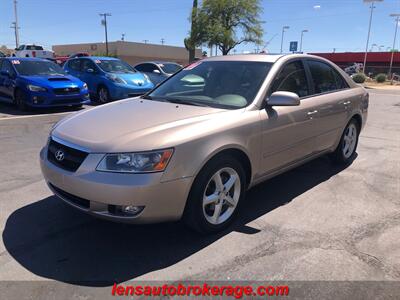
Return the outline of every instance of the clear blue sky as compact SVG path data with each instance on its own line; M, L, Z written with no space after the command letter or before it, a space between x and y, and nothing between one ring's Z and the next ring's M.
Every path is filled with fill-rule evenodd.
M166 44L183 46L183 40L189 29L188 17L193 0L18 0L21 43L34 43L43 45L48 48L55 44L93 42L104 41L104 33L98 13L107 11L113 15L109 18L109 41L120 40L122 32L126 34L126 40L140 42L146 39L153 43L160 43L161 38L165 38ZM267 49L271 52L278 52L280 48L280 39L282 24L291 26L285 36L285 52L290 40L300 40L300 31L305 28L310 31L305 34L303 50L309 52L332 51L333 47L338 51L363 51L365 47L369 14L369 6L360 0L262 0L264 11L261 18L266 22L263 26L265 30L264 40L267 41L273 38ZM400 12L400 0L385 0L376 4L370 44L384 45L384 49L392 45L395 25L394 19L389 17L389 13ZM10 26L14 19L12 0L0 0L0 45L14 46L14 35ZM238 47L238 53L244 50L253 51L256 46L249 44ZM396 47L400 49L400 31Z

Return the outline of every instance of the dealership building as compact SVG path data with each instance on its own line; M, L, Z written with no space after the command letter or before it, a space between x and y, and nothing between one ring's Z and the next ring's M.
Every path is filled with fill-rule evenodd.
M187 50L183 47L142 43L124 41L108 42L109 54L117 57L133 65L140 62L147 61L161 60L164 61L172 61L183 65L187 64L189 59ZM51 48L58 56L67 56L73 53L80 52L86 52L92 55L103 56L106 52L106 43L85 43L83 44L75 44L55 45ZM202 53L201 49L196 49L196 57L201 57Z
M392 52L368 52L367 57L366 70L366 74L370 73L374 74L383 73L388 73L390 64ZM365 52L346 52L342 53L311 53L314 55L320 56L325 58L333 62L339 66L343 69L356 63L363 63L364 61ZM392 72L400 75L400 52L395 52L394 54Z

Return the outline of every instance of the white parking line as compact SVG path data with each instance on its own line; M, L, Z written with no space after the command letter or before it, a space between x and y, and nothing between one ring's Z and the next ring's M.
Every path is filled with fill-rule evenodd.
M9 117L9 116L0 117L0 121L15 119L30 118L41 117L45 116L62 115L73 113L74 112L62 112L58 113L52 113L44 114L30 115L12 116Z

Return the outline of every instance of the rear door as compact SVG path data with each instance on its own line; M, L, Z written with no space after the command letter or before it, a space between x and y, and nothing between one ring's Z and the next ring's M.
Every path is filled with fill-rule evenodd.
M278 91L287 91L295 93L300 97L300 106L277 106L267 107L261 111L262 133L262 166L265 173L273 172L278 169L296 162L310 155L314 148L316 132L315 127L315 121L317 114L314 101L311 96L311 91L302 60L294 60L285 64L274 81L268 95Z
M340 74L332 66L327 63L322 61L309 59L306 62L307 69L311 78L313 98L317 106L318 113L316 145L314 151L318 152L326 150L330 148L334 145L341 133L349 117L350 108L356 97L353 90L351 89Z

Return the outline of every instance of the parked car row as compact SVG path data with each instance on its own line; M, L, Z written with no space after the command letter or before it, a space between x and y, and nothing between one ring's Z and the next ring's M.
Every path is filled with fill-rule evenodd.
M74 53L64 62L62 67L52 58L20 57L0 57L0 101L14 103L19 109L24 110L30 107L79 106L88 103L92 99L102 103L126 98L139 96L145 94L174 73L183 67L175 63L163 62L148 62L139 64L133 67L118 58L90 56L86 53Z

